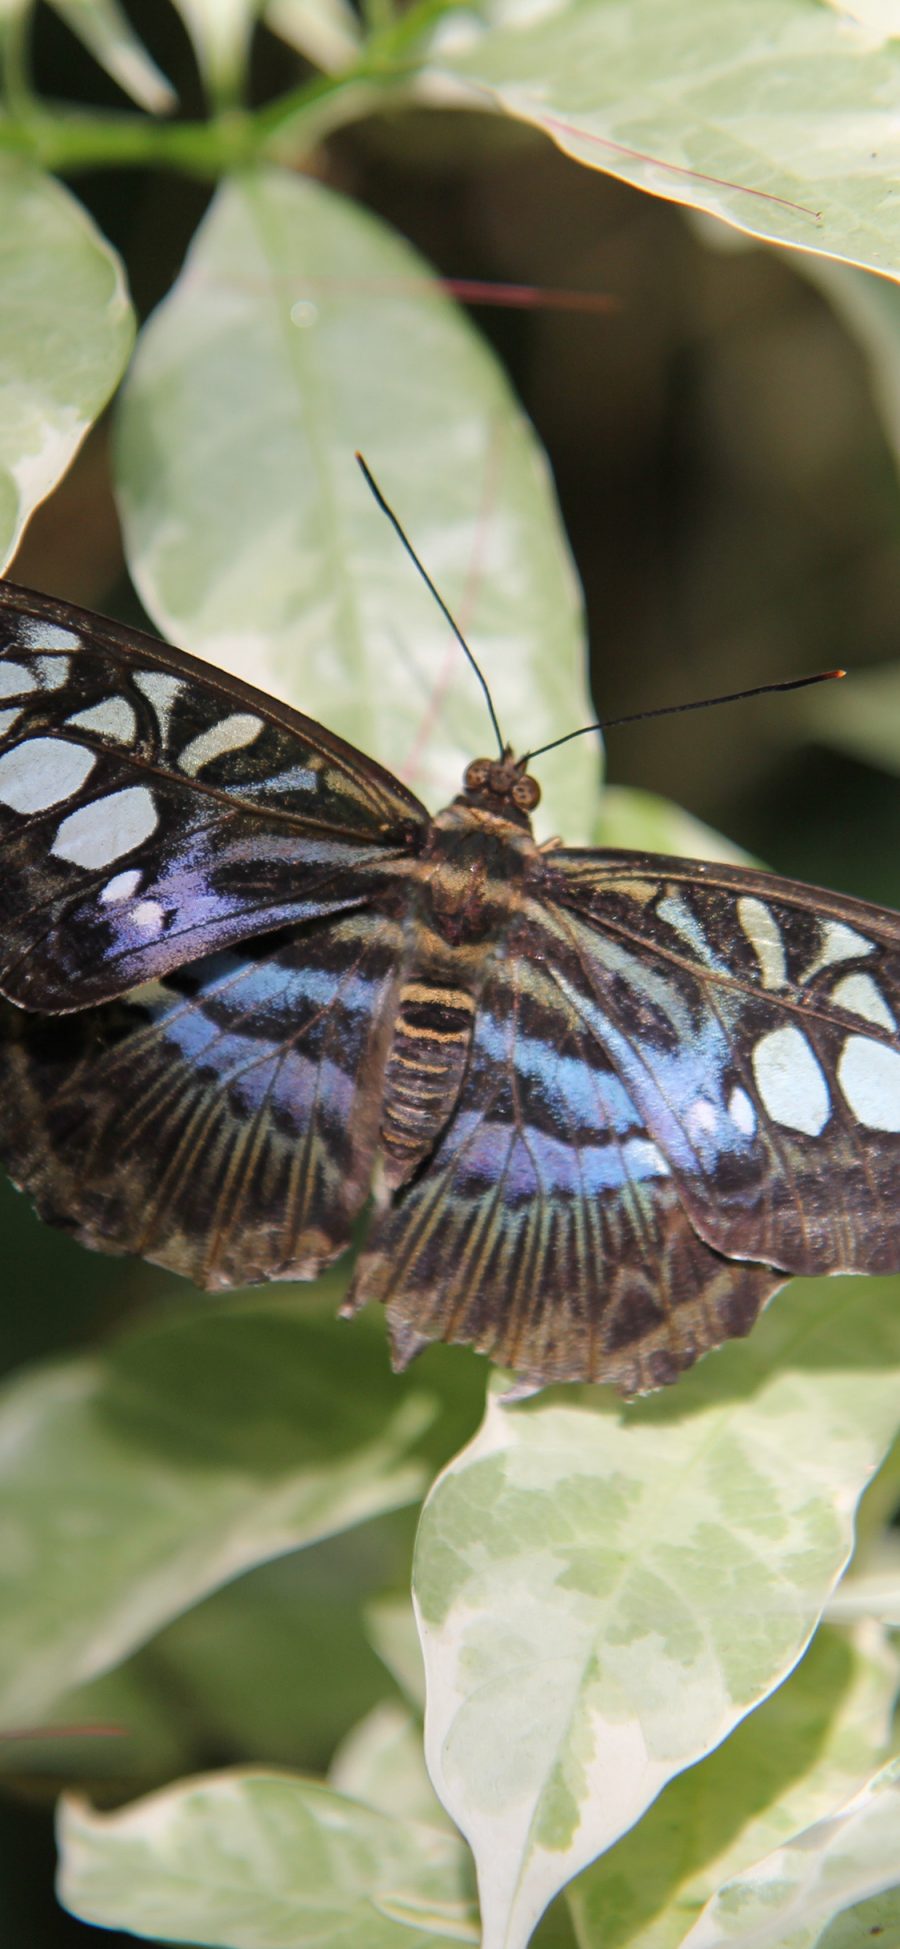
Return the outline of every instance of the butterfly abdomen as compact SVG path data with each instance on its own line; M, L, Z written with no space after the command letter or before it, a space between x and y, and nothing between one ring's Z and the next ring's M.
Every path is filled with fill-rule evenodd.
M386 1068L381 1126L385 1186L395 1189L407 1183L434 1150L457 1105L468 1064L478 1000L491 955L503 952L509 929L521 909L523 888L538 853L528 829L458 800L433 819L417 877L418 887L410 915L414 945L401 988L391 1050Z
M407 1181L433 1147L456 1104L468 1057L475 1014L475 1000L463 988L438 981L413 977L401 989L392 1048L386 1071L381 1134L387 1184L395 1187Z

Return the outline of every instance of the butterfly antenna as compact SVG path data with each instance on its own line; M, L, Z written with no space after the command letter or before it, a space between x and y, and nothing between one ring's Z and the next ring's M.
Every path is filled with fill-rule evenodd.
M488 685L472 651L450 611L408 538L398 518L386 500L361 453L356 452L355 457L374 499L393 527L401 542L452 630L471 666L483 691L498 747L501 761L505 755L507 747L502 735Z
M584 726L526 754L520 762L523 768L536 758L590 732L603 731L644 720L734 703L764 695L797 690L828 681L842 679L848 674L843 668L790 680L768 683L733 693L724 694L683 703L653 708Z

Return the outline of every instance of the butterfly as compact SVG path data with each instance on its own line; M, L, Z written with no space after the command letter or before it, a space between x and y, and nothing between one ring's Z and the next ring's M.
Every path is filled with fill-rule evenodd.
M602 1380L630 1395L671 1381L708 1348L746 1331L789 1274L900 1270L900 915L748 868L534 842L530 820L540 786L510 751L468 764L460 793L436 818L382 766L302 714L166 645L56 600L0 585L0 1157L43 1216L99 1250L138 1253L212 1290L316 1275L344 1250L371 1192L375 1213L344 1311L382 1300L398 1369L433 1339L470 1343L530 1382Z

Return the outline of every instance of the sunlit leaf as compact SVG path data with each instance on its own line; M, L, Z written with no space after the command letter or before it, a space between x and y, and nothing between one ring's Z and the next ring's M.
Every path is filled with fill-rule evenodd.
M580 603L544 457L495 360L416 254L386 225L314 182L274 172L233 183L218 193L173 291L142 333L123 402L119 443L120 492L129 562L147 609L170 639L296 703L400 773L435 806L458 790L464 762L493 746L484 700L458 645L363 482L353 456L360 447L482 662L507 737L520 749L546 741L588 716ZM585 741L539 762L545 831L562 830L571 843L588 836L596 797L597 756Z
M871 10L787 0L705 0L678 7L666 0L491 0L481 14L452 14L439 23L429 71L471 84L477 95L544 130L569 156L658 195L711 213L755 236L829 254L895 274L900 268L900 216L894 191L900 156L900 136L895 115L896 50L882 34L873 33Z
M0 1409L0 1725L17 1726L40 1718L59 1693L115 1665L170 1620L246 1569L415 1498L424 1472L408 1450L434 1409L421 1394L399 1392L375 1337L343 1332L341 1361L334 1354L338 1324L306 1318L302 1306L264 1296L254 1305L172 1317L129 1335L103 1354L27 1374L8 1385Z
M890 1282L796 1282L783 1293L747 1342L721 1350L680 1381L676 1396L620 1405L598 1390L506 1409L493 1398L482 1431L439 1480L424 1507L414 1580L428 1677L426 1752L434 1786L476 1852L487 1949L519 1949L546 1903L565 1881L631 1827L671 1777L706 1754L782 1680L801 1654L851 1549L853 1506L893 1440L898 1414L900 1311Z
M890 1888L896 1892L887 1914L895 1932L900 1926L900 1759L883 1768L841 1811L813 1826L722 1888L684 1939L684 1949L783 1949L824 1949L824 1930L850 1905Z
M11 559L28 518L65 472L85 434L113 391L126 361L133 337L132 313L119 261L81 205L59 183L22 163L0 156L0 568Z
M889 1736L898 1675L898 1655L882 1635L865 1626L855 1636L823 1628L789 1679L736 1729L715 1752L671 1781L637 1826L577 1879L568 1897L580 1945L585 1949L677 1949L704 1905L724 1883L810 1824L834 1812L863 1784L883 1758Z
M465 1851L457 1837L436 1828L388 1818L314 1783L274 1773L233 1772L180 1785L112 1814L102 1815L73 1799L63 1803L59 1831L61 1853L60 1892L64 1905L83 1920L163 1940L244 1949L349 1949L428 1949L447 1942L478 1944L467 1884Z

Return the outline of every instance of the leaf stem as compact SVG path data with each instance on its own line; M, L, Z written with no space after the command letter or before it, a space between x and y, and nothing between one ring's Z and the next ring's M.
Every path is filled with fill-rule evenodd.
M422 40L438 19L457 9L457 0L418 0L400 17L386 16L384 25L376 28L354 62L338 74L314 76L257 111L231 104L203 122L169 121L132 112L92 113L63 104L45 105L31 97L22 63L24 55L8 25L3 37L7 113L0 115L0 153L18 155L45 169L61 173L111 166L147 166L175 170L206 179L268 161L297 162L336 128L390 104L409 98L425 52Z

